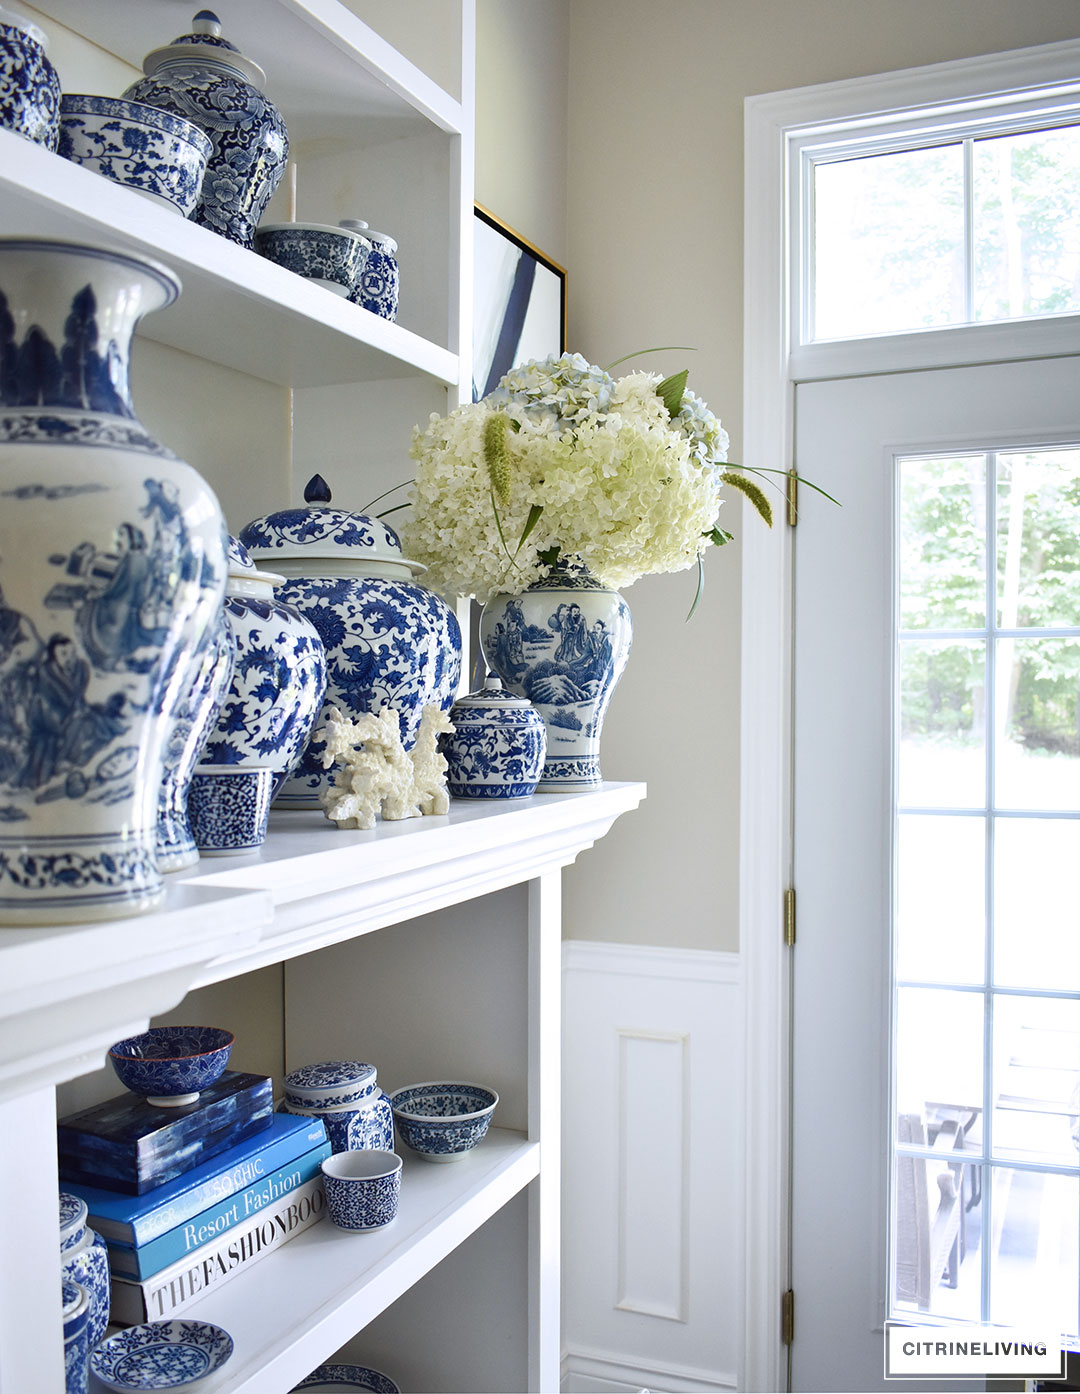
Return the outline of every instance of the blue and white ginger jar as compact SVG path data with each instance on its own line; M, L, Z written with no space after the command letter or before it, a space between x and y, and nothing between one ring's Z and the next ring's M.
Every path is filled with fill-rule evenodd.
M453 797L513 799L534 794L543 768L546 749L546 729L539 712L526 700L506 691L498 677L489 674L482 689L459 698L449 712L455 732L439 736L439 747L447 762L448 790Z
M286 1098L281 1105L280 1111L302 1116L320 1119L324 1124L333 1152L373 1149L378 1150L393 1150L394 1124L392 1109L387 1095L376 1086L372 1093L359 1101L335 1106L317 1107L305 1107Z
M214 144L192 220L250 249L256 227L285 170L289 146L286 126L280 113L264 94L265 72L221 35L221 22L211 10L200 10L194 17L191 32L148 54L143 63L144 76L127 89L122 96L183 116L204 131Z
M47 40L43 31L29 20L0 6L0 125L52 151L56 150L59 130L61 86L56 72L46 55Z
M65 1394L87 1394L89 1371L88 1363L89 1351L89 1296L83 1285L63 1278L61 1286L65 1374Z
M68 1193L61 1193L59 1200L60 1225L61 1279L80 1285L86 1292L89 1304L88 1331L89 1348L93 1349L105 1334L110 1312L110 1274L106 1244L102 1236L87 1226L87 1205L81 1198Z
M307 507L288 509L251 522L238 535L257 565L267 564L286 577L277 597L301 612L321 635L326 654L327 684L323 712L334 706L351 719L389 707L397 713L405 749L413 746L424 706L432 705L448 712L460 678L462 640L457 618L448 603L413 579L424 567L403 557L397 533L376 518L331 507L331 491L317 474L304 491ZM325 747L316 731L293 776L284 785L275 801L278 807L320 810L319 791L331 787L332 771L323 769L319 756Z
M136 418L127 383L131 335L140 316L175 300L180 285L167 269L142 257L91 246L20 239L0 240L0 574L0 923L51 924L136 914L155 905L163 892L155 848L164 758L179 702L192 685L208 634L220 615L225 587L225 530L220 505L200 476L150 437Z
M399 271L397 242L391 236L371 230L365 220L347 219L340 222L339 227L359 233L370 243L370 249L348 296L351 302L391 321L396 320L399 304Z
M258 570L243 544L231 537L224 617L236 650L226 695L200 757L202 766L252 764L270 766L273 771L272 799L299 765L323 705L327 681L324 645L316 628L296 607L280 599L284 576Z

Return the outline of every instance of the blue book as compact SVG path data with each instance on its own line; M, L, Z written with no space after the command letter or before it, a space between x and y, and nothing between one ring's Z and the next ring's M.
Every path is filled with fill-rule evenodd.
M137 1247L108 1243L109 1266L112 1274L147 1280L175 1261L192 1255L196 1250L284 1198L321 1173L321 1163L332 1151L330 1141L325 1141L247 1188L228 1197L162 1235Z
M82 1197L88 1206L90 1227L107 1239L135 1246L149 1242L225 1198L240 1191L326 1140L323 1121L297 1115L274 1113L268 1126L258 1134L140 1197L65 1179L63 1190Z

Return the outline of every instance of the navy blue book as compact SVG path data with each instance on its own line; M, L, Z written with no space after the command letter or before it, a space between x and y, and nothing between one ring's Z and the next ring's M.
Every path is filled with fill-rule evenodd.
M137 1195L170 1181L270 1126L273 1115L272 1080L268 1077L227 1071L192 1103L174 1107L155 1106L131 1092L63 1118L58 1125L59 1175L65 1182L76 1181Z

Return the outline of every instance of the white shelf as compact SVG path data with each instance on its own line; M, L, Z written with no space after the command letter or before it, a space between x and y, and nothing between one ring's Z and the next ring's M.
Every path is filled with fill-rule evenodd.
M8 236L33 236L102 243L159 259L180 275L184 291L172 307L148 317L140 329L151 338L259 378L296 387L425 375L451 385L459 379L457 355L336 295L102 177L5 130L0 130L0 232Z
M181 1318L205 1320L223 1326L234 1339L234 1355L217 1376L205 1381L205 1394L284 1394L356 1332L364 1327L494 1214L539 1174L539 1147L519 1133L493 1128L478 1147L459 1162L438 1166L406 1156L398 1217L387 1227L370 1233L346 1234L324 1219L181 1313Z

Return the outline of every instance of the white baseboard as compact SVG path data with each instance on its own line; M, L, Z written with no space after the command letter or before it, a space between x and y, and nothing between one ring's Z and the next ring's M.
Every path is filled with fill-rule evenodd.
M641 1390L735 1390L742 1359L742 1250L741 1246L743 1073L742 982L739 956L727 953L569 940L564 946L563 1284L567 1390L580 1394L634 1394Z

